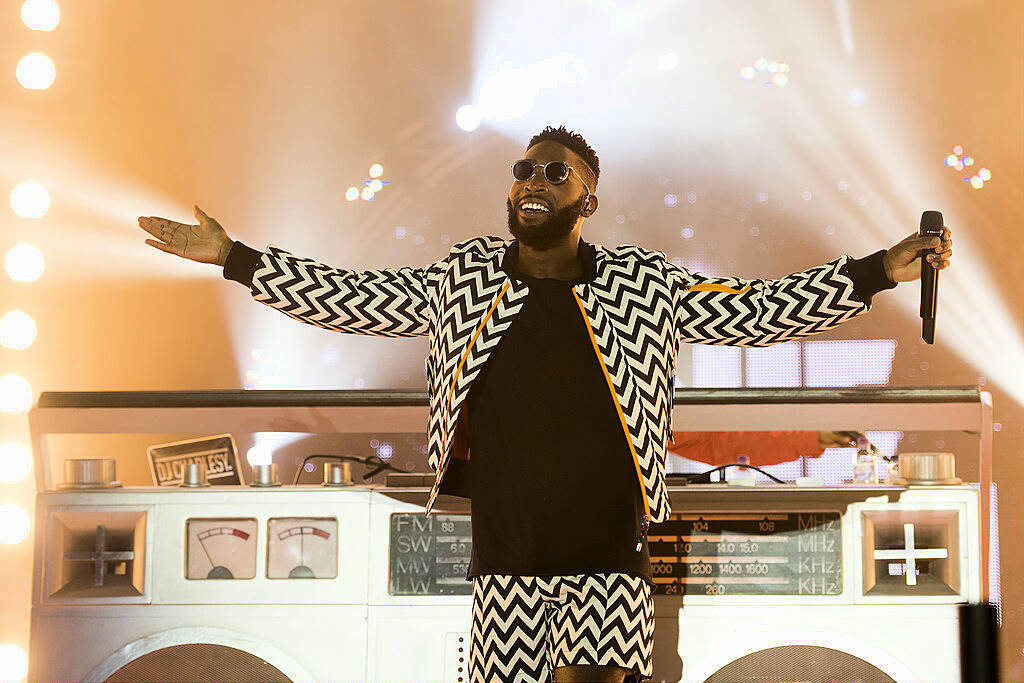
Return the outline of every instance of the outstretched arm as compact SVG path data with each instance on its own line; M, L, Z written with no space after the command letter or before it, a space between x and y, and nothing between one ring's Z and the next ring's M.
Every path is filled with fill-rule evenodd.
M945 227L943 241L913 234L888 250L881 250L860 260L844 255L825 264L775 280L706 277L689 271L666 260L662 260L673 295L675 326L678 341L741 346L765 346L825 331L868 311L874 294L920 277L921 259L918 252L927 248L933 258L927 261L934 268L946 268L952 253L951 232Z
M199 262L224 266L223 277L246 284L254 299L305 323L342 332L395 337L419 336L428 334L430 313L436 306L437 286L447 268L447 257L425 267L357 271L334 268L290 253L273 245L264 253L230 239L220 223L194 205L194 213L199 224L186 224L155 216L139 217L139 227L157 239L147 239L146 243L161 251Z
M368 270L353 270L336 268L290 253L272 244L265 253L235 241L224 265L224 277L247 285L254 299L302 322L327 329L348 333L396 337L427 335L432 299L436 301L437 286L447 267L447 257L424 267L408 267Z

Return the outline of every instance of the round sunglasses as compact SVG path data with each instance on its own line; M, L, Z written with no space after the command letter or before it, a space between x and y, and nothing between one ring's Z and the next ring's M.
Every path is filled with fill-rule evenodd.
M534 175L536 168L540 167L543 171L545 178L553 184L560 184L566 181L570 172L575 172L572 167L560 161L550 161L543 164L536 164L529 160L523 159L517 161L511 166L513 177L519 181L526 181ZM590 191L585 181L577 173L589 196Z

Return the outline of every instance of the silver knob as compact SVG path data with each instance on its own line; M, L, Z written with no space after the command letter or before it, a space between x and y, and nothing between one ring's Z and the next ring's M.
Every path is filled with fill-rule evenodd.
M57 484L58 488L113 488L122 486L121 482L116 481L116 461L110 458L86 459L64 459L64 481Z
M195 488L210 486L209 482L207 481L205 464L201 462L188 463L184 472L183 479L181 485L182 487Z
M272 487L281 485L277 478L277 467L276 462L264 465L256 465L253 467L254 475L254 480L250 485L257 487Z
M337 463L333 462L326 462L324 469L324 486L351 486L353 483L351 472L351 464L348 462Z

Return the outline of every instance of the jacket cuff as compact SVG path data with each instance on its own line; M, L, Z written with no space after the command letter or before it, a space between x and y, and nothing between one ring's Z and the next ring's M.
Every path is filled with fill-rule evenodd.
M848 259L846 264L842 267L840 272L848 277L853 281L855 297L870 307L872 297L879 292L896 287L897 283L891 282L884 271L883 258L887 250L883 249L861 259Z
M264 254L260 251L251 248L239 241L235 241L226 259L223 269L223 279L233 280L251 288L254 274Z

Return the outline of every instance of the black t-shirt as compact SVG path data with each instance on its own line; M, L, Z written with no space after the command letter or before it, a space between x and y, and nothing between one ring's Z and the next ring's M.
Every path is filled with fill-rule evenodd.
M647 541L637 550L644 508L638 475L611 393L572 290L575 281L538 279L515 273L530 289L521 310L473 383L467 401L469 425L469 476L472 506L472 556L467 578L488 573L542 576L608 572L621 572L643 577L653 585Z

